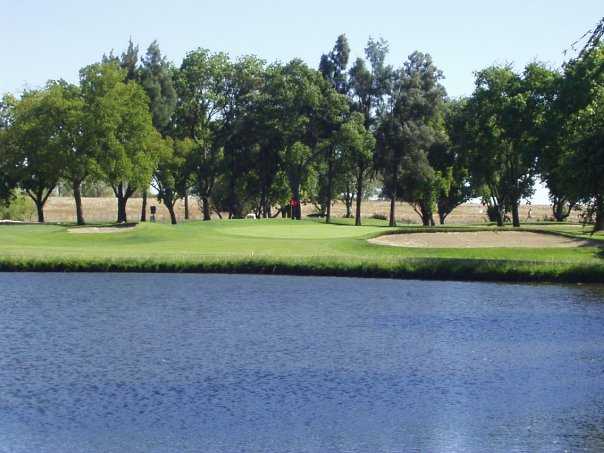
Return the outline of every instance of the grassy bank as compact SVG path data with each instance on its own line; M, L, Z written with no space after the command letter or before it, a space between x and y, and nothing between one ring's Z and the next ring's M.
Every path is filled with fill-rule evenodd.
M417 227L387 228L381 221L373 221L368 226L352 227L345 220L336 225L326 225L313 221L294 222L283 220L266 221L227 221L193 222L174 226L163 224L142 224L129 231L112 234L72 234L65 225L0 225L0 271L112 271L135 272L208 272L318 275L469 280L517 281L604 282L604 255L601 248L593 246L566 248L505 248L459 249L398 248L368 244L367 239L386 233L420 231ZM552 234L563 234L575 237L591 237L582 228L574 226L540 225L526 228L531 231L539 229ZM476 230L486 228L469 226L453 230ZM591 238L604 244L604 236L600 235Z

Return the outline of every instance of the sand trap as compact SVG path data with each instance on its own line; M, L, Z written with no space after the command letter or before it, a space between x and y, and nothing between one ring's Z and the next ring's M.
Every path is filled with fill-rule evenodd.
M545 248L552 247L596 246L592 241L569 238L563 236L528 232L499 231L480 231L474 232L414 233L387 235L368 240L373 244L403 247L426 248L485 248L508 247Z
M122 227L87 227L71 228L67 230L69 233L80 234L98 234L121 233L131 231L135 226L124 226Z

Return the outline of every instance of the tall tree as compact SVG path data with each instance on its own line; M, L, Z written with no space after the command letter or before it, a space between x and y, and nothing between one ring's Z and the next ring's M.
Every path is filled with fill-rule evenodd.
M323 54L320 61L319 70L328 82L332 85L336 92L342 95L347 95L349 88L346 71L350 54L350 50L346 36L342 34L337 39L333 49L327 54ZM336 170L336 158L343 153L337 151L338 145L337 141L338 135L337 130L331 130L332 138L331 143L325 144L326 164L326 223L330 223L332 199L334 195L334 187L333 187ZM334 129L338 129L338 125L334 124Z
M431 165L438 173L438 180L437 208L440 224L444 224L448 215L457 207L477 195L470 183L470 174L467 165L467 153L463 135L464 113L465 99L445 101L444 118L444 137L432 146L429 151L428 156Z
M225 96L225 102L221 117L221 124L217 130L216 139L224 149L224 186L226 195L225 206L230 218L243 216L243 209L248 198L248 186L251 181L247 176L253 171L255 166L251 157L258 142L257 137L263 132L250 130L252 123L252 118L263 83L264 61L254 56L245 56L240 58L232 64L230 74L226 77L224 90Z
M473 178L485 188L485 192L493 200L496 207L498 224L502 226L505 210L511 210L514 227L520 226L519 211L520 200L531 196L534 191L535 179L537 172L536 162L539 146L539 125L545 113L542 94L540 92L544 68L538 64L529 64L523 74L517 74L508 66L494 66L481 71L477 75L475 91L468 104L472 126L469 132L473 142L473 152L470 161Z
M347 94L349 89L349 85L346 72L350 54L350 48L345 34L341 34L337 39L333 49L328 53L322 55L319 66L319 70L323 75L332 85L339 94Z
M433 64L430 55L414 51L397 73L393 85L392 95L387 110L382 116L382 120L378 132L378 150L376 162L383 175L385 192L390 197L390 207L389 226L396 226L395 200L404 199L404 194L400 192L402 176L404 172L403 164L409 165L415 161L411 157L427 151L437 138L436 118L440 111L445 92L440 82L443 73Z
M96 174L96 162L94 158L94 138L91 134L94 130L90 123L94 121L93 115L96 113L86 110L85 102L79 87L62 81L49 82L47 90L48 101L53 105L55 116L58 143L65 157L63 176L70 184L73 192L76 209L76 222L80 225L85 223L81 197L82 197L82 185L86 179Z
M176 85L178 94L177 113L177 136L181 138L190 138L195 144L195 149L191 155L191 163L195 176L194 189L202 201L203 220L210 220L210 198L223 164L224 148L219 138L223 127L223 115L228 102L226 91L227 82L232 73L232 65L227 55L223 53L212 54L207 49L198 49L186 55L177 74Z
M389 50L389 45L385 40L381 39L378 40L370 39L365 49L365 55L370 64L370 68L367 67L367 63L361 58L357 59L349 71L349 83L350 93L352 97L354 109L362 113L365 119L365 128L373 130L377 116L384 106L390 93L394 71L391 66L384 63Z
M590 30L586 33L583 36L579 41L586 37L588 38L583 48L580 53L579 57L583 57L592 50L598 47L601 43L604 36L604 18L602 18L595 26L592 30Z
M148 47L145 55L141 58L140 77L140 81L148 96L153 125L163 136L170 132L169 126L176 108L177 94L174 86L173 73L172 69L170 65L162 54L157 41L153 41Z
M354 112L346 123L341 127L339 142L343 148L344 158L349 164L350 169L355 181L354 188L356 202L355 217L355 226L362 225L361 214L362 201L365 194L365 183L372 169L373 153L375 146L375 139L372 133L366 129L364 116L358 112Z
M81 85L87 108L93 120L91 126L95 137L94 144L97 162L104 178L111 187L116 197L118 206L117 222L127 222L126 206L129 199L137 190L143 190L149 183L157 162L158 150L154 143L159 139L157 131L153 127L148 98L141 86L135 81L125 82L125 72L114 63L92 64L81 70Z
M562 157L564 172L563 183L571 187L578 200L588 206L588 214L593 214L594 222L594 231L604 231L604 90L604 45L600 44L577 59L570 62L565 68L564 80L558 98L562 106L567 108L566 120L563 126L563 135L567 144L564 148L565 152Z
M174 208L177 201L184 197L189 186L188 180L190 177L188 165L190 154L193 148L193 144L190 139L180 140L172 140L170 137L158 140L159 152L159 159L157 167L154 173L152 185L157 190L157 197L160 202L164 203L169 212L172 224L177 224L177 220Z
M60 124L57 119L60 113L54 100L48 90L25 91L15 106L13 123L10 128L10 141L14 147L17 165L15 169L18 176L19 185L34 202L37 210L38 222L43 223L45 219L44 214L44 205L61 178L66 161L66 157L61 143Z
M149 106L152 116L153 125L164 137L169 131L169 126L176 107L177 96L174 86L172 68L162 55L157 41L153 41L149 46L145 54L141 59L141 65L137 68L136 58L138 54L138 48L134 48L130 42L128 52L124 54L123 59L129 74L132 73L132 77L139 80L148 96L149 100ZM146 187L143 191L143 200L141 212L141 221L146 221L147 201L147 191Z
M15 154L15 150L10 138L9 129L14 121L14 113L17 102L16 97L6 94L0 100L0 203L10 203L13 194L13 190L17 187L18 181L16 166L17 163Z
M139 59L139 47L133 43L131 37L129 40L127 49L122 53L119 62L120 66L125 70L125 81L140 81L141 76L140 72Z

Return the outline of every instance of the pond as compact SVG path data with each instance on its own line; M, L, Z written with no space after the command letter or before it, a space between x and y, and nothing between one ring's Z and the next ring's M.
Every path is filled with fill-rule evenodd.
M22 274L0 274L0 452L251 452L548 451L604 451L604 287L409 281L336 278L218 275L114 274Z

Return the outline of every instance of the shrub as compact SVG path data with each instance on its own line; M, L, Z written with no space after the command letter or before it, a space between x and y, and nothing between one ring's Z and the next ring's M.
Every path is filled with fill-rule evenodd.
M406 218L405 217L397 219L397 222L401 224L419 224L419 221L415 218Z
M17 194L9 200L8 204L0 204L0 219L6 220L23 221L30 221L33 219L35 212L35 208L31 199L22 194Z
M379 213L375 213L371 215L372 220L373 219L380 220L387 220L387 216L385 214Z

